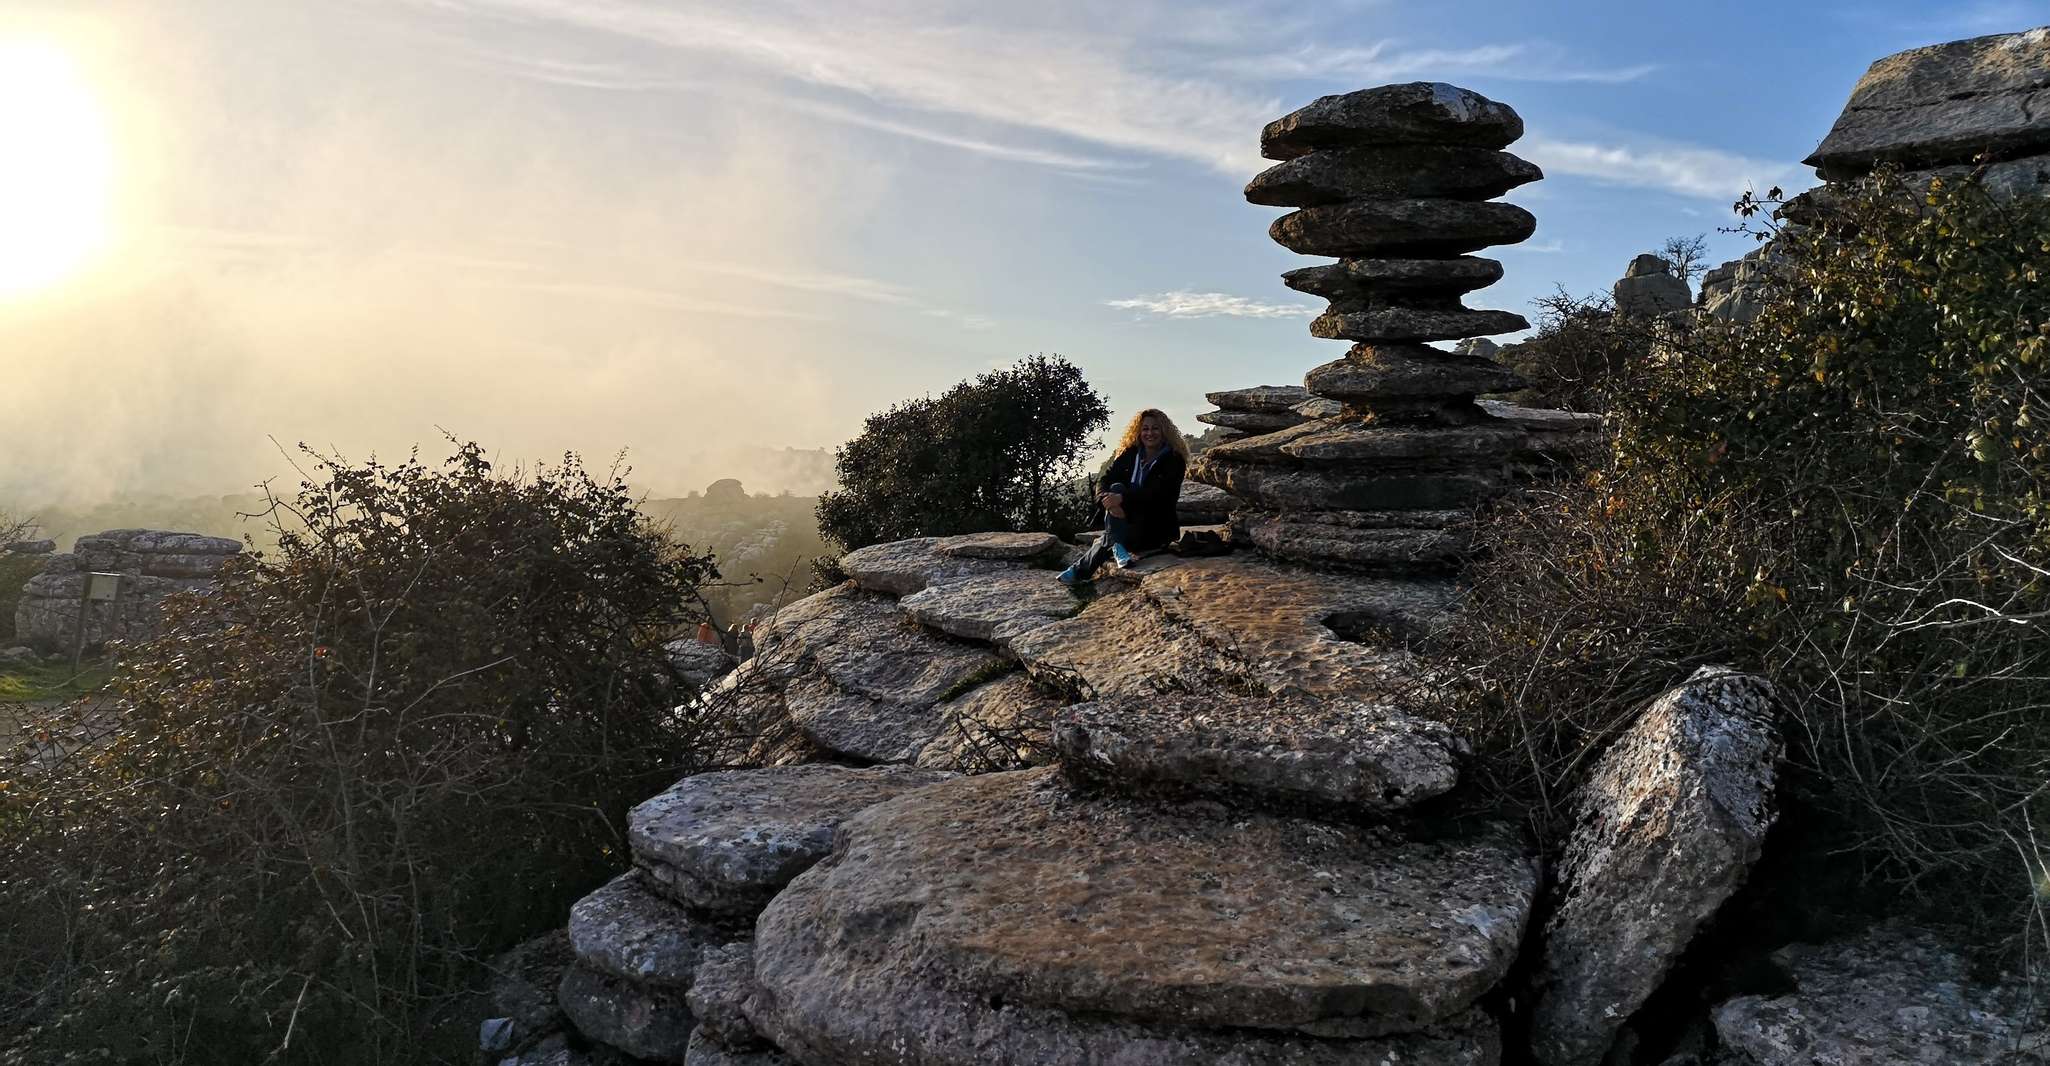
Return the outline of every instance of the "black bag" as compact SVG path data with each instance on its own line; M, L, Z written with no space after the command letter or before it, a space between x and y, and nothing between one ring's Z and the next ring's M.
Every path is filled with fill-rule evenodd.
M1185 557L1218 556L1228 554L1233 550L1231 542L1216 532L1205 530L1188 530L1183 532L1180 538L1169 546L1169 550Z

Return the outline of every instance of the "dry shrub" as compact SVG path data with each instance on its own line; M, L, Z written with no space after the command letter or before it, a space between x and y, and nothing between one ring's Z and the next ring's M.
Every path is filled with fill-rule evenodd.
M1445 645L1472 681L1457 713L1485 748L1484 773L1497 798L1526 803L1550 826L1564 796L1645 700L1703 662L1730 662L1771 676L1785 692L1797 802L1830 816L1825 860L1857 868L1874 889L1905 890L1951 915L1992 915L1999 931L2033 910L2046 869L2034 835L2050 814L2050 639L2050 410L2044 390L2050 330L2050 201L1995 202L1971 180L1921 191L1883 174L1839 197L1835 212L1813 227L1777 233L1778 266L1756 323L1698 327L1667 355L1615 376L1606 397L1614 449L1596 468L1502 508L1482 524L1472 609Z
M694 590L716 572L643 522L619 477L592 479L577 462L499 475L472 443L440 467L322 462L291 503L279 502L276 557L237 560L212 596L169 601L162 637L128 651L111 707L66 710L38 724L40 741L0 771L0 988L0 1061L349 1063L435 1061L473 1054L474 1029L436 1046L429 1026L435 1012L478 981L479 959L563 918L566 905L624 864L624 811L695 765L710 723L671 711L687 695L661 644L700 615Z

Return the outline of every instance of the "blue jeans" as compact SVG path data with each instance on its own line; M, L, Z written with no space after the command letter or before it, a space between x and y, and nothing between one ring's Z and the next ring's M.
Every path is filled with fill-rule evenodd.
M1128 522L1124 519L1106 512L1104 518L1104 532L1075 564L1075 572L1084 579L1092 577L1096 570L1112 559L1112 543L1123 545L1130 551L1130 531ZM1109 493L1123 494L1127 487L1122 483L1115 483L1104 490Z

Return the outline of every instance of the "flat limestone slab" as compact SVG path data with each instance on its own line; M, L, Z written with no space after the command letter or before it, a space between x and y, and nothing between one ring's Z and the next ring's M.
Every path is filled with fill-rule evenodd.
M684 1064L690 1035L696 1025L680 990L650 988L575 965L565 973L557 992L561 1008L575 1028L587 1037L652 1063Z
M692 776L637 806L629 813L629 841L636 863L655 887L682 903L716 913L750 916L787 883L825 855L832 846L835 826L868 806L953 776L940 772L889 765L862 769L816 764L751 770L725 771Z
M681 991L691 985L704 952L731 936L708 927L675 903L654 893L637 873L629 871L586 896L572 907L568 927L569 942L578 962L590 969L647 986L667 986Z
M752 942L744 940L708 949L704 952L697 977L686 996L686 1004L700 1027L691 1039L709 1038L724 1049L750 1049L759 1047L764 1043L744 1014L744 1003L754 988Z
M1498 827L1458 840L1415 842L1362 828L1278 816L1072 795L1051 769L963 778L871 809L843 824L836 852L776 898L757 923L756 977L764 993L749 1012L759 1029L785 1048L831 1033L904 1043L915 1034L891 1029L916 1022L890 1013L887 1001L940 993L1145 1025L1283 1030L1332 1038L1360 1038L1471 1024L1460 1016L1507 971L1529 914L1538 871L1515 834ZM836 986L861 990L860 1019L816 1000Z
M1837 180L1863 173L1881 160L1891 160L1912 167L1968 162L1981 151L1991 150L1997 158L2025 154L2050 145L2050 26L2024 32L1972 38L1900 52L1875 61L1857 83L1843 112L1805 163L1817 167L1824 179Z
M1235 657L1179 625L1148 597L1129 590L1098 597L1075 617L1032 628L1011 638L1010 649L1033 678L1048 686L1088 700L1114 695L1215 688L1228 684L1241 665Z
M1358 200L1337 204L1302 208L1276 219L1269 227L1270 238L1290 250L1303 255L1364 258L1452 255L1475 251L1492 245L1515 244L1535 233L1536 218L1523 208L1500 202L1470 202L1430 199L1394 200Z
M1362 197L1435 197L1469 200L1490 200L1518 186L1544 177L1539 167L1508 153L1458 145L1409 143L1320 150L1279 163L1258 175L1244 188L1247 201L1265 206L1298 207L1335 203Z
M981 575L942 585L930 586L899 601L903 610L913 621L963 639L1002 643L1000 633L1005 639L1033 626L1079 614L1084 603L1049 570L1023 570Z
M1063 702L1034 683L1025 672L1019 671L977 687L943 706L943 729L918 755L917 766L974 773L1020 769L1053 761L1051 727L1054 714Z
M868 546L849 553L840 560L840 568L863 589L895 596L908 595L928 586L1024 565L1020 560L1006 558L986 558L942 552L941 545L947 538L927 537Z
M1288 411L1296 404L1310 398L1303 386L1279 385L1262 385L1237 389L1214 391L1205 394L1207 401L1224 410L1282 413Z
M1306 386L1319 395L1343 400L1364 401L1430 396L1464 396L1521 389L1526 383L1518 374L1486 358L1449 352L1419 344L1356 344L1345 358L1315 367L1305 376Z
M1293 159L1319 149L1386 144L1457 144L1500 150L1523 134L1523 122L1512 108L1466 89L1444 83L1416 82L1390 85L1322 97L1262 128L1261 151L1264 158L1279 160Z
M1053 733L1062 768L1069 778L1116 793L1141 795L1167 788L1284 804L1315 803L1383 815L1448 792L1458 782L1457 761L1463 747L1448 727L1363 700L1299 696L1252 697L1205 693L1095 702L1064 707L1055 715Z
M1044 557L1057 552L1063 544L1060 538L1048 532L986 532L940 538L933 546L940 554L960 558L1027 560Z
M1522 315L1507 311L1458 309L1450 310L1384 307L1373 310L1330 310L1314 319L1310 326L1311 336L1327 339L1348 339L1371 342L1406 342L1462 338L1511 332L1528 328L1529 323Z

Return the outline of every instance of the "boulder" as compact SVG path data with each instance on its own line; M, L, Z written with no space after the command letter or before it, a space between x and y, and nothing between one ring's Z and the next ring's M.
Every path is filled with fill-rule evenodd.
M736 667L737 661L721 644L702 641L689 637L666 643L664 650L673 668L686 682L699 688L708 687Z
M1020 671L981 685L942 706L943 730L919 752L916 765L927 768L979 773L1047 764L1052 758L1050 729L1053 716L1063 701L1033 682L1029 674Z
M1060 538L1049 532L986 532L939 538L933 546L942 555L963 558L1022 560L1040 559L1058 553L1063 544Z
M1673 275L1669 263L1660 256L1643 254L1634 258L1623 277L1613 285L1612 294L1615 311L1619 314L1632 317L1651 317L1687 308L1693 303L1693 297L1685 280Z
M557 1000L557 988L576 958L564 930L556 929L521 944L493 959L488 965L490 997L495 1011L509 1026L496 1028L494 1035L509 1046L532 1043L561 1029L566 1022Z
M1467 1009L1500 979L1515 955L1536 887L1536 865L1514 833L1498 828L1432 841L1409 840L1383 831L1247 812L1163 807L1133 799L1071 796L1051 769L963 778L874 808L844 823L835 853L771 902L757 924L756 976L762 992L749 1006L755 1026L784 1048L863 1061L867 1040L909 1043L933 1022L887 1004L928 1002L937 993L1141 1025L1274 1030L1343 1040L1475 1025ZM904 1061L1015 1061L1000 1053L981 1060L929 1057Z
M1735 998L1712 1010L1714 1029L1724 1048L1735 1053L1744 1066L1881 1066L1942 1063L1946 1066L2003 1066L2050 1061L2050 1026L2044 1020L2035 983L2025 977L2007 976L1992 982L1976 980L1968 962L1934 933L1890 921L1849 940L1819 945L1796 944L1779 950L1772 958L1789 976L1793 991Z
M1401 522L1399 516L1453 514L1464 517L1464 512L1396 512L1242 511L1234 514L1234 537L1275 558L1327 564L1336 563L1388 572L1430 572L1448 569L1464 556L1471 540L1464 528ZM1359 516L1370 516L1374 520L1362 523Z
M1501 279L1504 270L1498 261L1470 256L1434 259L1343 259L1336 263L1300 268L1285 272L1281 279L1290 288L1335 301L1359 299L1406 291L1423 291L1455 295L1490 285Z
M1311 336L1327 339L1346 339L1380 342L1395 342L1449 339L1511 332L1529 328L1529 323L1522 315L1507 311L1458 309L1444 310L1397 307L1382 307L1372 310L1342 310L1334 308L1318 316L1310 325Z
M1606 751L1573 801L1574 828L1558 865L1556 896L1537 973L1531 1038L1536 1059L1547 1066L1594 1066L1602 1062L1618 1029L1654 991L1698 930L1743 883L1775 815L1773 784L1782 741L1774 724L1774 696L1768 683L1756 676L1703 667L1684 684L1652 701L1633 726Z
M1520 242L1535 233L1536 220L1527 210L1508 203L1417 199L1359 200L1339 204L1302 208L1276 219L1269 228L1271 238L1290 250L1305 255L1366 258L1456 255L1494 245Z
M1466 507L1498 494L1507 471L1477 470L1458 472L1387 472L1367 466L1323 465L1313 469L1245 461L1235 456L1221 455L1221 447L1198 459L1193 472L1201 479L1251 503L1287 510L1436 510Z
M689 1044L684 1066L800 1066L796 1061L774 1048L765 1046L741 1050L735 1050L718 1042L701 1026L699 1031L692 1033Z
M54 552L57 543L50 539L38 539L9 542L0 548L6 552L17 554L48 554Z
M571 909L567 935L578 963L591 970L622 978L640 985L689 988L705 951L730 937L697 920L677 904L650 891L636 872L628 871L580 900Z
M1804 162L1832 181L1861 175L1883 160L1911 168L1970 162L1982 152L2004 159L2050 149L2050 26L2022 32L1973 38L1900 52L1874 62L1853 89L1849 103L1818 147Z
M1178 517L1184 526L1222 523L1226 520L1233 506L1232 498L1221 489L1186 478L1181 489L1177 510Z
M1203 693L1085 703L1062 708L1054 715L1053 736L1063 770L1071 780L1110 792L1137 794L1180 791L1240 798L1259 804L1317 804L1382 815L1445 793L1456 784L1460 743L1449 728L1364 700L1293 695L1253 697Z
M1081 610L1082 602L1048 570L1021 570L982 575L942 585L930 586L899 601L906 615L918 623L964 639L992 642L1003 648L1018 633L1050 621L1073 616Z
M1209 392L1205 394L1207 401L1223 410L1281 413L1291 410L1293 406L1310 397L1302 386L1263 385L1253 387Z
M1306 386L1315 394L1348 402L1365 402L1435 396L1464 396L1516 390L1527 383L1511 370L1482 357L1461 355L1418 344L1355 344L1345 358L1312 369L1305 377Z
M1309 420L1329 419L1343 417L1345 412L1345 405L1339 401L1313 396L1293 406L1291 410Z
M819 764L697 774L633 808L629 815L629 841L636 864L655 888L676 901L716 914L748 918L789 881L824 856L832 847L834 827L866 806L949 778L947 773L893 766L859 769Z
M1544 176L1537 166L1508 153L1460 145L1401 143L1316 151L1278 163L1255 177L1245 188L1245 199L1254 204L1282 207L1301 207L1336 203L1362 197L1387 198L1427 197L1486 201Z
M118 600L93 603L86 612L84 643L96 646L115 639L142 640L154 635L160 623L162 600L179 592L204 592L213 588L217 574L243 547L238 541L198 534L142 529L116 529L76 539L73 552L47 555L43 570L27 582L15 607L15 635L43 651L69 653L77 639L80 621L79 601L90 571L122 574Z
M944 538L927 537L872 545L849 553L840 559L840 568L863 589L895 596L909 595L930 585L1018 567L1024 564L1012 559L982 558L941 552L939 545Z
M1304 420L1302 416L1287 408L1276 411L1222 410L1199 413L1196 417L1199 422L1254 433L1266 433L1298 424Z
M697 977L686 995L687 1006L699 1025L699 1032L693 1035L693 1042L704 1037L726 1049L747 1049L761 1046L764 1042L744 1013L744 1004L754 988L752 941L744 940L706 949L699 965Z
M1502 149L1522 135L1524 123L1512 108L1465 89L1443 83L1412 82L1325 96L1265 126L1260 137L1262 157L1277 160L1293 159L1316 150L1393 143L1457 144L1489 149Z
M571 1023L586 1037L650 1062L680 1064L685 1062L690 1034L696 1024L685 1004L681 990L651 988L574 965L565 973L557 993L561 1006Z

